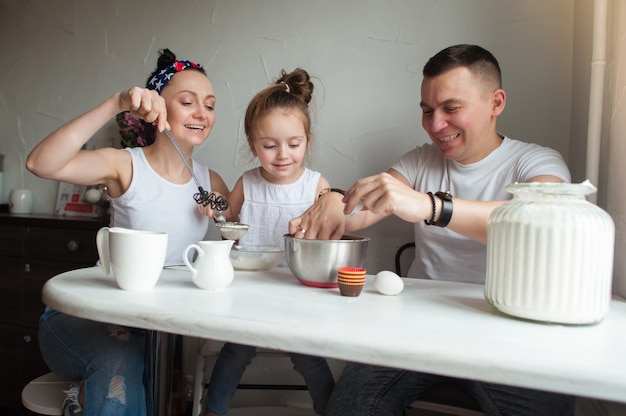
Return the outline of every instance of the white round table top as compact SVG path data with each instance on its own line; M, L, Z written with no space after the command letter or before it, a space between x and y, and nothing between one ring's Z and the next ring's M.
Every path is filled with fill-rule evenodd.
M610 312L603 322L589 326L550 325L512 318L498 312L485 301L482 285L433 281L418 279L404 279L405 290L397 296L384 296L373 287L373 276L368 275L366 285L359 297L342 297L337 289L323 289L304 286L296 280L287 268L276 268L266 272L236 272L233 282L228 288L218 291L201 290L194 285L189 272L185 268L164 269L155 289L145 292L122 291L118 288L113 277L104 275L100 268L94 267L64 273L49 280L43 290L44 302L55 309L74 316L170 333L200 337L347 360L560 392L626 402L626 302L613 299Z

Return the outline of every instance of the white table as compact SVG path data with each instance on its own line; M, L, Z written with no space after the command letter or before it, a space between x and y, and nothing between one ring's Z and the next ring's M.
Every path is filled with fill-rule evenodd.
M373 276L368 276L366 287L359 298L341 297L337 289L321 289L303 286L283 267L267 272L236 272L232 285L221 291L202 291L192 283L190 273L183 269L165 269L154 290L147 292L130 292L119 290L112 276L105 276L98 267L66 272L49 280L43 288L43 302L59 311L79 317L142 328L165 333L195 336L334 358L408 369L622 402L626 402L626 302L617 299L612 301L610 314L600 324L589 326L562 326L523 321L503 315L488 305L484 298L482 285L405 279L405 290L398 296L383 296L373 288Z

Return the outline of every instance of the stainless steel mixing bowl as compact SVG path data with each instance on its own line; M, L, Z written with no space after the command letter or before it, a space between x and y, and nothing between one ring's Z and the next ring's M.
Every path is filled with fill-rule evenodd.
M357 267L363 267L370 238L366 237L344 235L341 240L310 240L294 238L291 234L284 235L285 243L285 255L288 266L295 277L303 284L316 287L337 287L337 269L344 266Z

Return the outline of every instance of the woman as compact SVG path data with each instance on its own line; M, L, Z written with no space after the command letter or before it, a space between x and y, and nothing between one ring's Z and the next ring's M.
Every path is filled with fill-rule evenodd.
M170 130L205 190L228 197L228 189L221 177L201 164L190 161L193 148L206 140L215 122L215 98L212 85L201 66L191 61L179 60L167 48L161 52L155 71L148 77L147 88L133 87L115 94L90 111L65 124L47 137L33 149L26 162L27 169L40 177L83 185L105 184L111 203L111 226L168 232L168 246L166 264L180 264L182 250L189 244L204 239L213 210L196 204L193 198L197 186L183 161L165 134L164 129ZM40 320L40 346L44 359L52 371L64 378L84 381L68 390L64 405L66 415L125 415L134 416L147 414L150 398L144 385L145 331L71 317L47 308ZM155 142L143 148L81 150L83 146L105 123L122 111L129 111L146 122L154 124Z

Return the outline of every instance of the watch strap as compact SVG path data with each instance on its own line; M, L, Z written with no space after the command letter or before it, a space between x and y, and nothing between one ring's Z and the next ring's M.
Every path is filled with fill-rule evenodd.
M442 192L440 191L433 194L442 200L442 206L441 213L437 221L432 224L433 225L441 227L446 227L449 223L452 217L453 209L453 205L452 196L449 191Z

